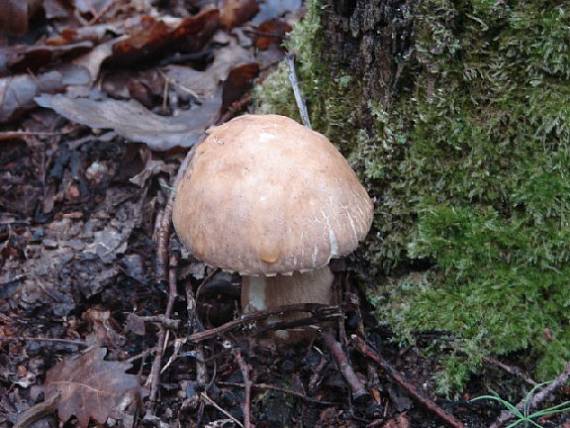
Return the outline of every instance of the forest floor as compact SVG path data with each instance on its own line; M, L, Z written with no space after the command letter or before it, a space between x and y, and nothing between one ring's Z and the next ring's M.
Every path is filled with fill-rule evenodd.
M247 426L250 420L256 426L372 426L389 428L454 426L489 427L502 409L491 401L469 401L488 392L482 379L474 379L459 401L434 396L433 374L438 364L414 347L399 348L387 329L378 325L341 262L335 268L344 304L332 307L310 306L307 324L323 327L323 320L334 320L339 329L327 342L320 334L310 344L280 345L260 340L262 323L239 321L239 277L210 269L183 250L170 227L169 199L181 161L207 128L249 110L249 90L284 57L280 42L303 11L299 0L225 1L219 8L207 1L173 2L163 8L144 1L72 1L44 0L37 13L18 11L17 2L5 2L0 14L12 14L12 31L23 35L5 37L0 46L0 369L0 426L39 427L65 425L134 426ZM545 427L562 426L564 420L545 417L539 422ZM364 383L368 387L363 395L355 390ZM498 366L485 373L505 373ZM356 374L356 381L346 374L347 367Z

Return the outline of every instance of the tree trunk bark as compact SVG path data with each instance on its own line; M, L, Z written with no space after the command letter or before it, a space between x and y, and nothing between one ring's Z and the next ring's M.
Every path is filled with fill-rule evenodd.
M389 105L398 86L402 79L406 61L412 52L413 22L413 10L418 0L324 0L322 22L329 48L324 54L324 60L334 68L347 72L361 84L363 107L365 107L368 99L380 100L385 106Z

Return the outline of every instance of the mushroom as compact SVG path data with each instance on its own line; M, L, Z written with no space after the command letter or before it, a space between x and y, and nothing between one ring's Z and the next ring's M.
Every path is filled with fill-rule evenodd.
M209 135L198 147L185 175L178 186L173 213L173 222L178 235L189 250L208 265L228 271L239 272L242 276L241 304L244 312L267 310L286 304L303 303L331 304L333 275L328 266L330 259L346 256L354 250L370 229L373 212L373 203L346 160L325 136L311 130L286 117L275 115L244 115L208 131ZM280 332L281 336L287 337L287 332Z

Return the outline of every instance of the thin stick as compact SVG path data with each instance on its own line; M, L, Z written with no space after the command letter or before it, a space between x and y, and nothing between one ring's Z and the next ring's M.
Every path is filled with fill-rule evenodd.
M190 284L188 284L186 288L187 311L188 315L188 328L190 334L194 332L199 333L203 331L203 326L198 317L196 311L196 301ZM201 390L205 390L207 383L207 373L203 346L199 344L196 348L196 382Z
M181 321L177 320L168 318L166 318L163 314L155 316L137 316L137 319L146 322L157 323L167 329L174 330L178 329L180 322Z
M0 336L0 341L31 341L48 342L66 344L70 345L74 345L84 347L89 347L90 345L85 342L80 340L62 339L54 338L32 337L12 337Z
M235 418L228 412L222 408L204 392L200 393L201 398L202 398L222 413L230 419L239 426L239 427L244 428L244 426L240 421Z
M305 401L312 403L323 405L335 405L340 403L324 401L309 397L304 394L290 389L284 388L274 385L263 383L256 384L252 382L252 389L270 390L280 392L297 397ZM216 383L221 386L230 386L242 388L245 388L246 384L241 383L220 381Z
M157 233L157 253L156 270L157 282L166 282L169 256L168 245L170 239L170 235L172 214L176 192L179 184L182 179L189 164L194 155L196 146L201 142L201 140L189 150L185 158L179 168L173 185L173 189L170 195L166 205L160 216Z
M61 397L61 393L57 392L44 401L37 404L33 406L21 414L13 428L27 428L33 425L37 421L47 416L52 413L54 413Z
M189 341L194 342L200 342L221 335L244 325L267 319L273 315L279 315L296 312L308 312L312 313L319 319L329 319L334 318L343 314L343 307L335 305L328 305L312 303L303 303L301 304L285 305L270 310L254 312L242 315L240 319L233 320L215 328L193 334L189 337Z
M289 72L288 76L292 86L294 93L294 95L303 123L307 128L312 129L307 108L302 95L299 85L296 73L295 67L294 56L291 54L287 54L285 57L289 68Z
M353 334L351 339L357 350L365 356L373 361L403 389L414 399L426 409L437 416L450 427L455 428L464 428L463 423L458 420L453 416L446 412L434 402L418 391L415 386L410 383L394 368L386 361L361 338Z
M495 358L491 357L484 357L484 361L496 366L501 369L512 375L519 377L527 383L533 386L537 386L537 382L524 373L521 369L515 366L511 366L504 363Z
M250 378L249 373L251 369L243 357L239 349L235 347L232 352L238 363L244 382L245 392L245 396L243 404L244 424L244 428L251 428L251 398L252 382Z
M324 332L321 336L324 342L337 364L343 376L351 389L353 398L356 400L367 395L368 394L363 384L357 376L348 359L341 345L330 333Z
M112 7L116 3L115 0L109 0L107 4L97 13L92 14L94 15L92 19L88 22L88 25L91 26L93 25L103 17Z
M147 357L149 355L153 353L158 349L156 348L149 348L142 352L133 356L128 358L129 359L124 360L124 362L129 363L131 363L139 359L143 359Z
M66 132L43 132L21 131L7 131L3 132L0 132L0 141L12 139L29 136L54 136L65 135L70 133L70 131Z
M539 393L535 394L529 404L526 399L519 402L516 407L519 411L523 412L525 408L529 410L536 408L551 396L555 392L569 381L570 377L570 362L568 362L565 367L564 371L555 379L545 387ZM513 419L515 415L511 412L507 411L503 411L500 415L490 427L491 428L498 428L509 420Z
M161 366L161 362L166 342L167 334L167 330L161 323L158 338L158 348L151 369L149 377L151 387L149 397L150 403L155 402L158 394L160 380ZM164 316L165 319L170 319L173 307L177 294L176 286L177 284L177 279L176 270L178 263L178 254L173 254L170 258L170 268L168 278L169 289L167 305Z

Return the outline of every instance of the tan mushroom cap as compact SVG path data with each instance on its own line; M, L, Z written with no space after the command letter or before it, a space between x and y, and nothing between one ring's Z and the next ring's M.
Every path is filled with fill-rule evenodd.
M185 176L178 187L173 214L173 222L179 237L197 258L212 266L247 275L270 275L310 271L327 265L332 258L345 256L354 250L370 229L373 212L373 203L346 160L325 136L308 129L289 118L276 115L245 115L210 130L209 135L198 147Z

